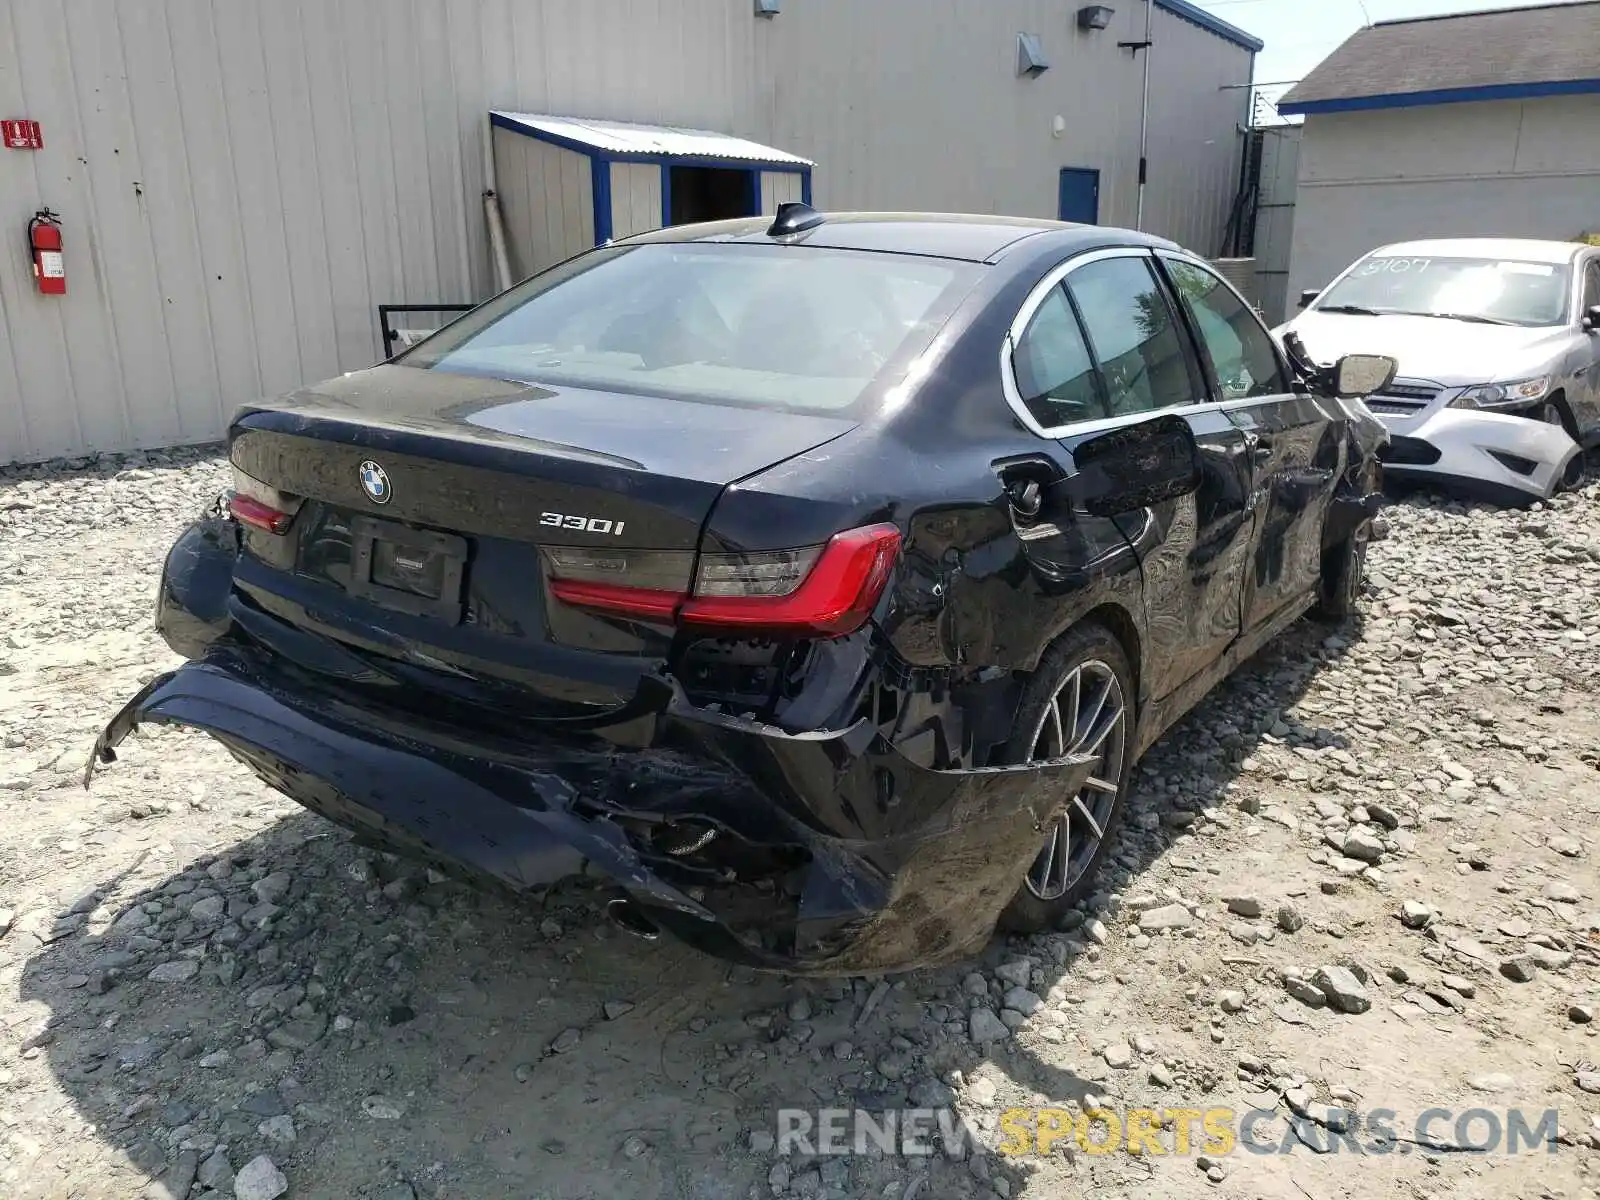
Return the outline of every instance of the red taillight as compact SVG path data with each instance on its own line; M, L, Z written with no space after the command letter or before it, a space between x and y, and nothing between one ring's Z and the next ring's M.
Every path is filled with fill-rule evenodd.
M631 587L621 585L580 580L551 579L551 594L560 601L576 607L657 621L671 621L685 598L683 593Z
M228 495L228 508L231 515L240 522L276 535L286 534L303 502L301 497L280 490L251 476L236 465L232 466L233 486Z
M282 511L251 497L234 492L229 494L228 505L230 514L240 522L280 536L287 532L293 519L293 513Z
M797 587L787 594L707 595L703 587L683 605L678 618L686 624L758 631L805 633L824 638L850 634L866 623L887 582L901 541L898 529L892 525L877 525L837 534L827 543Z
M885 587L901 542L898 528L887 524L848 531L834 536L825 546L789 551L702 555L691 588L687 574L691 556L676 552L548 548L544 551L552 596L574 606L641 619L732 630L837 637L852 633L865 624Z

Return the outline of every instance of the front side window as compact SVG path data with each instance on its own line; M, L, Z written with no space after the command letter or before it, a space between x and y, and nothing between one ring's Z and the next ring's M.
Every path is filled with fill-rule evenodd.
M1588 261L1585 271L1585 284L1582 311L1585 315L1593 308L1600 305L1600 258L1593 258Z
M1223 401L1281 394L1288 391L1277 355L1268 334L1245 303L1219 277L1198 265L1175 259L1164 260L1179 297L1196 328L1215 371Z
M832 413L851 409L869 390L924 350L984 269L976 264L908 255L819 248L716 243L657 243L599 250L535 277L440 332L397 360L406 366L507 379L758 407Z
M1104 379L1110 414L1118 416L1198 403L1205 399L1162 287L1145 257L1115 257L1087 264L1068 275L1067 286L1083 319L1094 356Z
M1495 258L1374 255L1365 259L1313 303L1314 311L1360 315L1408 315L1454 319L1485 324L1545 327L1565 324L1572 279L1569 266Z
M1060 284L1048 293L1019 340L1013 354L1014 373L1023 403L1037 422L1047 430L1074 422L1101 418L1107 415L1098 392L1094 365L1080 325Z

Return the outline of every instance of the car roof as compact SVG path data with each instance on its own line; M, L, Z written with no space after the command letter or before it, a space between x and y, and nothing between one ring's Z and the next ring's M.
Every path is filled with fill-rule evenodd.
M1050 234L1054 248L1070 253L1079 241L1084 249L1107 244L1108 234L1123 244L1173 247L1173 243L1143 233L1036 218L970 214L930 213L829 212L821 224L783 239L815 247L911 254L989 263L1020 242ZM708 241L761 244L773 241L767 232L773 218L761 217L676 226L627 238L618 244L665 243Z
M1587 248L1583 243L1533 239L1493 238L1460 238L1423 240L1387 245L1373 251L1371 255L1386 257L1408 255L1421 256L1494 258L1553 264L1569 263Z

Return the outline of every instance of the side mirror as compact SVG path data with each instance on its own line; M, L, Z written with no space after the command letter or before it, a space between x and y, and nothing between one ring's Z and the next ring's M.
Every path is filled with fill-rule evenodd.
M1107 432L1079 443L1071 452L1078 472L1070 481L1074 501L1092 516L1110 517L1148 507L1195 492L1201 482L1201 461L1191 428L1181 417L1165 416Z
M1392 383L1398 371L1398 361L1386 356L1354 354L1345 356L1335 364L1333 371L1334 394L1340 399L1361 398L1381 391Z
M1298 302L1298 308L1303 310L1316 300L1320 294L1320 289L1306 289L1300 294Z
M1588 309L1582 320L1582 326L1585 331L1590 332L1600 331L1600 305L1594 305Z

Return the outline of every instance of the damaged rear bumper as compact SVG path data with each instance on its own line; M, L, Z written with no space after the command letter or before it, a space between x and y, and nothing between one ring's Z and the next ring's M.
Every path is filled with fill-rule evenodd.
M214 736L274 787L314 812L448 869L528 892L574 876L595 876L627 898L635 912L706 952L755 967L815 975L906 969L954 960L982 945L1033 860L1045 831L1091 770L1089 760L1075 757L1021 767L940 771L914 765L864 722L839 732L796 733L694 707L670 678L655 678L650 748L629 751L581 739L504 738L391 711L307 680L268 651L224 638L197 660L146 685L109 723L96 744L84 781L141 722L190 726Z

